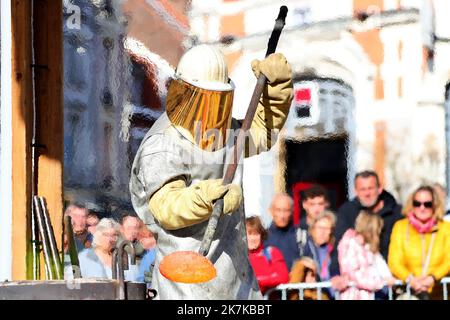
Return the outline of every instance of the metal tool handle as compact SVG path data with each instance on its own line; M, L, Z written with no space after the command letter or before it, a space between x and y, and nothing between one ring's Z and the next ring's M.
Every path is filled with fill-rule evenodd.
M39 198L38 196L33 196L33 210L35 210L35 214L37 219L37 223L42 244L42 250L43 248L46 276L46 280L53 280L55 277L54 266L51 259L51 256L49 240L46 233L43 216L41 210Z
M72 268L76 268L77 269L75 273L73 274L74 278L78 278L80 275L79 276L80 265L78 257L78 252L76 246L72 225L71 218L70 216L66 215L64 218L64 225L65 233L67 237L68 245L68 251L71 263Z
M63 279L63 268L62 263L60 258L56 241L51 221L44 197L38 197L41 207L43 220L46 234L48 239L49 247L54 267L56 272L55 277L57 279Z
M223 184L226 185L231 183L234 177L245 143L246 132L250 129L260 98L267 80L266 76L261 72L259 76L249 104L249 106L240 131L233 149L233 160L228 165L223 180ZM204 257L208 254L217 226L220 217L223 211L224 203L223 198L216 200L211 217L210 217L199 251ZM281 32L285 24L285 20L288 10L287 6L281 6L277 17L274 28L269 39L268 46L266 53L266 57L275 52Z

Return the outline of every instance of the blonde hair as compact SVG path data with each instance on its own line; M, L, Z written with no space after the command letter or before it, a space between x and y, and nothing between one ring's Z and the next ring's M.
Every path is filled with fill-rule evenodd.
M402 211L405 216L406 216L413 211L413 201L416 195L421 191L428 192L432 195L433 209L433 217L437 220L442 220L444 216L445 212L444 205L443 201L441 201L441 197L437 194L434 188L428 185L423 185L418 188L411 194L410 194L404 207Z
M370 250L374 253L379 252L380 240L380 234L384 223L382 219L378 214L369 212L365 210L361 210L355 221L355 231L364 238L365 243L369 244Z
M332 211L328 210L325 210L320 213L314 218L313 219L311 223L311 227L313 226L319 221L325 218L329 220L331 222L332 228L333 229L334 229L336 224L336 220L337 220L335 215Z
M102 218L99 222L96 227L96 231L94 232L93 237L92 244L94 247L98 245L96 241L97 240L99 235L105 231L109 229L114 229L119 236L120 230L120 226L114 219L108 218Z
M323 219L327 219L330 221L331 225L331 230L330 243L334 243L334 231L336 224L337 219L336 216L332 211L328 210L325 210L320 213L314 218L313 219L309 227L309 234L311 234L311 232L315 224L319 221Z

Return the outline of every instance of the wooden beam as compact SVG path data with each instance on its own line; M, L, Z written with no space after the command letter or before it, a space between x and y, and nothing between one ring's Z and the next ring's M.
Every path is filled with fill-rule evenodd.
M62 231L63 149L63 106L62 73L63 67L62 44L62 1L41 0L32 7L30 0L13 0L11 8L12 12L12 124L13 131L12 178L13 197L12 238L12 279L17 280L31 278L31 220L32 174L31 148L33 124L33 98L32 73L34 69L35 89L35 102L37 111L37 143L46 146L40 149L38 167L37 194L46 198L48 208L58 246L61 250ZM33 67L32 50L33 43L35 56ZM34 21L33 36L31 22Z
M13 280L26 279L27 275L26 258L29 251L31 204L31 160L32 108L31 63L31 6L29 0L13 0L11 4L12 57L12 147L12 202L12 276Z
M39 196L43 196L46 200L48 210L58 247L62 251L63 213L63 94L63 42L62 1L46 0L39 0L33 8L35 67L35 97L37 113L37 143L46 147L39 149L38 174L38 182L37 191Z

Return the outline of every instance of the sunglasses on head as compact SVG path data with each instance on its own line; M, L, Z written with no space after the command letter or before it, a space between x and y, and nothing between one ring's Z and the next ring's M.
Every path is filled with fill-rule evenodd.
M422 202L414 200L413 201L413 206L416 207L421 207L419 206L424 205L425 208L432 208L433 206L433 202L431 201Z

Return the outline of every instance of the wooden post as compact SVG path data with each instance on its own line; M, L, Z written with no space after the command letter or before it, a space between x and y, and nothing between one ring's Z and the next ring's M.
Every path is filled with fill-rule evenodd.
M31 278L32 273L26 262L31 257L30 229L32 180L31 169L31 148L33 124L33 99L32 72L35 71L35 103L38 111L37 124L37 143L46 146L40 150L38 169L38 183L37 193L46 198L48 208L59 248L61 248L62 230L62 198L63 130L62 75L63 62L62 55L62 1L53 1L47 0L35 1L33 9L30 0L13 0L11 5L12 17L12 124L13 131L12 138L13 151L12 162L13 213L12 222L12 279L17 280ZM32 45L34 45L35 60L33 67L32 52ZM31 21L34 22L33 35Z
M37 143L45 147L39 149L38 174L38 183L37 188L38 196L45 197L58 248L62 251L63 213L63 91L63 48L62 41L63 37L62 20L63 13L62 1L46 0L39 0L33 7L35 67L34 65L35 79L35 97L37 113Z
M29 0L16 0L11 2L12 59L12 148L12 219L12 278L15 280L27 278L27 252L30 252L30 228L31 206L31 148L32 126L32 112L31 51L31 5Z

